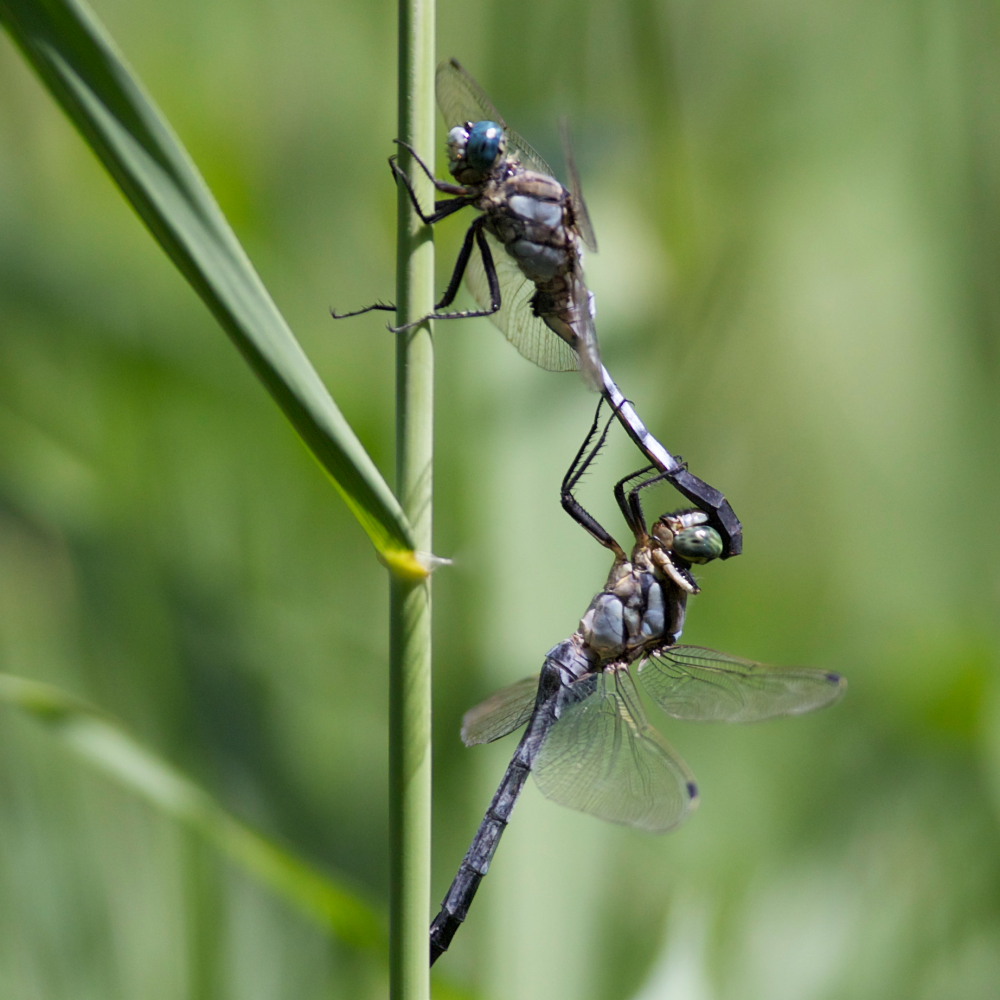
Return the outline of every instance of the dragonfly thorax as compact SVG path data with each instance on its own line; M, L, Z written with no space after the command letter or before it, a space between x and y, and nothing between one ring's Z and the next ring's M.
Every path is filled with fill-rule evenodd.
M551 310L569 308L571 290L566 278L578 265L580 252L568 223L569 194L563 186L553 178L530 171L522 170L485 186L479 205L486 214L486 228L515 260L522 273L532 281L546 300L540 309L532 303L536 316ZM552 284L558 278L558 287Z
M604 591L594 598L580 622L578 633L586 646L604 663L625 657L650 646L676 641L683 623L685 600L668 601L666 583L655 572L624 562L614 572Z
M449 171L461 184L472 185L480 184L487 179L498 165L506 159L507 141L503 127L496 122L485 120L453 127L448 134Z

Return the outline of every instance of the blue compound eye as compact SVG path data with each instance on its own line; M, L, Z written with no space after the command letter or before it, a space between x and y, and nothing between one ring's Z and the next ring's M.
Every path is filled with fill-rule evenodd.
M469 131L465 152L466 162L471 169L487 175L506 151L506 140L503 128L495 122L485 120L474 123Z

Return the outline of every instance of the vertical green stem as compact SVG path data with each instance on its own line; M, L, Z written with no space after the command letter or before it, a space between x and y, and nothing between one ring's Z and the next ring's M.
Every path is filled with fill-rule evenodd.
M430 579L416 582L393 578L390 611L390 810L391 940L390 971L392 1000L429 1000L429 943L431 746L430 742L431 622ZM429 553L432 549L433 346L428 323L397 335L397 494L411 524L417 548ZM428 162L433 162L434 96L434 0L399 0L399 134ZM430 312L433 305L433 247L431 233L415 214L400 184L397 254L397 284L398 322L403 323ZM434 191L420 169L412 170L405 153L400 162L412 178L423 206L433 206Z

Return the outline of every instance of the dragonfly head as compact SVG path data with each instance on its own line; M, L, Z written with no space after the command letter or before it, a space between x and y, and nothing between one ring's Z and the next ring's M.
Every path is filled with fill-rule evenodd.
M695 582L689 571L690 564L704 564L721 556L725 548L718 532L707 524L708 517L701 511L689 510L661 516L652 526L651 535L654 543L653 562L684 589L692 593L698 592Z
M703 564L711 561L722 555L724 546L719 532L707 524L708 518L702 511L690 510L661 516L652 527L652 535L661 546L688 563Z
M448 135L448 151L450 172L461 183L477 183L489 176L497 164L506 157L507 141L503 127L496 122L485 120L452 128Z

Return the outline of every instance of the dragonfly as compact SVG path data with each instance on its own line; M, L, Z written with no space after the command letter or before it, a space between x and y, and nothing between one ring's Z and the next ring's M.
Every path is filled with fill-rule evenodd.
M666 715L686 721L750 722L805 713L837 701L847 686L840 674L813 669L773 667L703 647L679 644L689 596L700 593L691 568L720 556L723 542L700 509L664 514L648 527L641 506L641 491L664 478L660 470L642 470L617 482L613 494L635 540L630 554L579 504L573 489L600 446L589 450L590 434L563 480L563 505L576 506L576 517L598 541L612 551L615 559L603 588L591 601L573 634L548 651L539 677L529 677L491 696L465 714L460 735L467 746L488 743L526 727L478 830L430 928L430 964L447 950L468 912L530 773L544 796L560 804L609 821L653 832L667 832L682 823L698 803L698 787L689 767L646 718L637 690L639 684Z
M563 139L570 187L558 182L548 164L508 125L477 82L454 58L437 67L436 98L449 129L447 147L451 181L439 179L409 144L397 139L438 191L450 197L435 201L433 212L424 213L409 176L392 156L389 162L396 180L403 184L422 222L431 226L469 206L480 212L467 230L449 282L433 312L413 322L390 328L397 333L431 320L489 317L523 356L549 371L580 369L586 382L605 397L630 438L681 494L703 511L724 542L722 559L742 552L742 526L725 495L692 473L653 436L603 365L596 335L594 298L585 282L582 250L596 251L597 245L565 129ZM480 309L449 311L464 277ZM395 305L381 302L349 313L331 313L337 320L376 310L395 311Z

